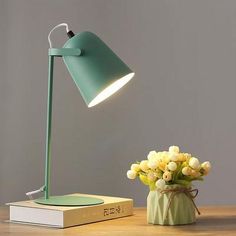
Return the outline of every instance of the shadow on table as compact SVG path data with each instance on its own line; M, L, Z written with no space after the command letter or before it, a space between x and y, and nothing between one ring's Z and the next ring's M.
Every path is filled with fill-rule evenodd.
M177 228L181 231L186 231L184 232L190 231L194 233L195 232L202 232L202 231L210 233L212 231L216 232L217 231L226 231L224 232L231 231L235 231L236 233L236 216L226 216L218 217L210 216L204 217L204 216L196 220L198 221L196 223L196 224L181 226L180 226Z

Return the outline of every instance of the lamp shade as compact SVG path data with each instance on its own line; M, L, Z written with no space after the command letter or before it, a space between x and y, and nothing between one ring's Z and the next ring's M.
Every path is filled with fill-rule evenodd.
M122 87L129 81L131 80L134 74L130 68L107 46L99 37L92 33L85 31L87 32L82 32L74 36L67 41L63 47L64 48L79 48L82 52L81 56L63 56L64 63L65 63L72 78L79 89L82 96L89 108L101 102L117 91Z

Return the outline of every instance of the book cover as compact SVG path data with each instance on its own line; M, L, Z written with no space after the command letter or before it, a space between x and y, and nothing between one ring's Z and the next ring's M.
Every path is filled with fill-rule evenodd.
M68 207L51 206L39 204L36 203L32 200L16 202L8 203L10 207L10 221L12 222L34 224L62 228L90 223L112 219L128 216L133 214L133 200L128 198L124 198L104 196L83 194L74 194L72 195L95 197L100 198L104 200L104 204L90 206Z

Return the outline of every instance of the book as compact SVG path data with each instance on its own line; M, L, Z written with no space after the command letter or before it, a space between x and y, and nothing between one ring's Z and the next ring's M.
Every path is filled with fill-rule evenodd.
M65 207L44 205L36 203L32 200L16 202L8 203L7 204L10 208L10 222L22 223L29 224L33 224L50 227L63 228L90 223L107 220L133 215L133 200L128 198L124 198L104 196L93 195L83 194L72 194L74 195L100 198L104 200L104 203L99 205L87 206Z

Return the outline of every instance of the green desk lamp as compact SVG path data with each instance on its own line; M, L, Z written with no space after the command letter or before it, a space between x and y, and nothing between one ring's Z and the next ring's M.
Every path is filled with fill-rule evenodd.
M117 91L133 78L134 74L130 69L101 39L91 32L82 32L76 35L71 31L69 29L65 22L54 27L49 33L48 38L50 47L49 52L48 90L47 109L47 120L46 143L45 184L39 189L25 194L30 197L35 193L44 192L44 197L35 200L36 203L48 205L67 206L82 206L102 204L104 200L91 197L83 197L74 195L56 196L50 196L50 183L51 149L51 133L52 111L53 76L54 57L62 57L72 78L79 90L88 108L96 105L103 101ZM62 48L53 48L50 38L52 32L61 26L65 26L69 39Z

